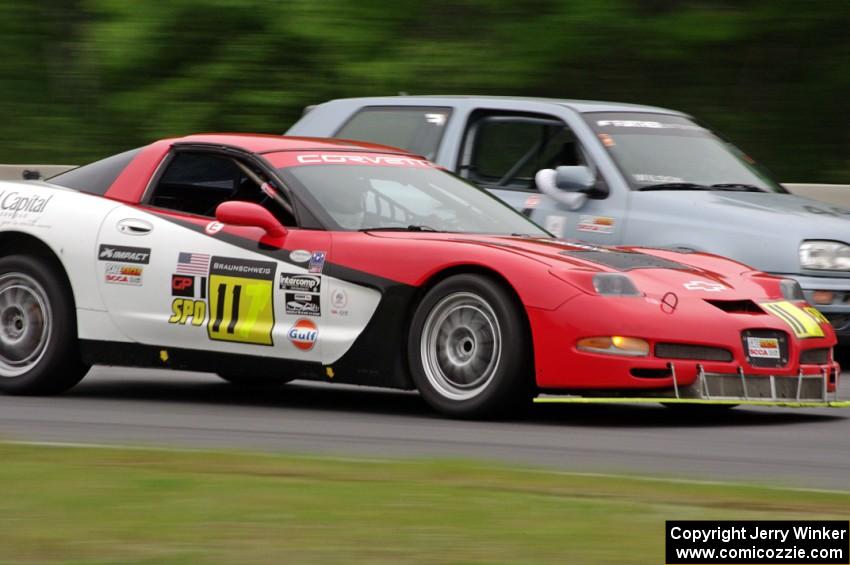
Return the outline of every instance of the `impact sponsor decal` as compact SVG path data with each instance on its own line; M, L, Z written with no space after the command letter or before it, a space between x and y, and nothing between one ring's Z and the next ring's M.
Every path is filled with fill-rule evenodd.
M776 301L778 302L762 303L760 305L764 310L780 319L788 325L797 338L823 337L824 333L819 319L796 305L788 301Z
M311 293L285 292L285 311L287 315L292 315L321 316L321 310L320 295Z
M580 215L576 230L584 232L590 232L604 234L613 234L615 227L615 219L611 217L587 215Z
M726 289L724 285L716 282L700 280L693 280L695 281L690 281L683 284L684 288L691 291L720 292Z
M347 309L348 303L348 296L345 290L341 288L336 288L331 292L330 301L331 308L330 312L335 315L342 316L348 316L349 312Z
M312 350L316 343L318 338L318 328L314 322L308 319L299 319L294 324L287 332L287 337L293 344L297 348L303 351L308 351Z
M148 264L150 259L151 252L150 248L133 247L103 244L99 247L98 259L104 261L108 261L139 264Z
M779 340L776 338L752 337L747 337L748 355L753 358L776 359L780 359L780 349Z
M210 339L264 345L273 345L272 332L274 325L273 289L276 263L223 257L212 257L210 264L209 279L209 308L210 314L207 327Z
M107 263L105 271L105 282L112 284L120 284L136 286L140 286L143 284L142 277L144 268L136 265L126 265L111 263Z
M314 251L311 256L308 267L308 272L313 273L320 273L322 272L326 257L326 252L322 251Z
M321 276L312 274L291 274L281 273L279 280L279 288L282 290L308 292L320 292L321 286Z

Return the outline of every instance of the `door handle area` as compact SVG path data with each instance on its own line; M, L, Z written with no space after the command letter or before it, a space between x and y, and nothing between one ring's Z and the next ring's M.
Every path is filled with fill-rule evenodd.
M126 235L147 235L153 230L153 226L149 221L133 218L121 219L117 224L118 231Z

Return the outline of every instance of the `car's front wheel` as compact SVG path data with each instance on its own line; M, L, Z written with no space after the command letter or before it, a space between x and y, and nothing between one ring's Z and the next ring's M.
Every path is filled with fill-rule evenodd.
M15 255L0 258L0 391L12 394L51 394L63 392L78 383L89 369L81 362L77 339L75 311L73 297L64 279L51 262L41 257Z
M412 376L422 397L433 407L446 414L457 417L485 417L503 414L509 409L529 402L533 388L530 335L520 306L512 295L497 282L481 275L463 274L450 277L439 283L426 294L414 314L408 341L408 355Z

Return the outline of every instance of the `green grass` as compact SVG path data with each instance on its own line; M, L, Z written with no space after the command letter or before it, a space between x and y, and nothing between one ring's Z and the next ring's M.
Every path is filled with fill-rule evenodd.
M463 462L375 462L258 454L0 445L0 562L61 563L415 563L611 563L663 563L663 527L666 519L846 519L850 508L850 494L769 489L732 485L710 485L522 470Z

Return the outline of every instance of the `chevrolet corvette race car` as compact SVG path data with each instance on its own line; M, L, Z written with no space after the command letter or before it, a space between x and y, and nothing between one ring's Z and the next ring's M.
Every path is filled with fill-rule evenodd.
M78 383L94 363L215 372L228 381L245 384L304 379L418 390L430 405L447 414L466 417L492 415L544 393L543 399L649 399L654 401L827 405L838 384L839 367L831 357L836 334L820 313L804 302L798 283L757 272L742 264L709 254L592 245L557 239L498 200L418 156L388 147L335 140L243 135L199 135L159 141L61 174L45 182L0 183L0 390L15 394L59 393Z

